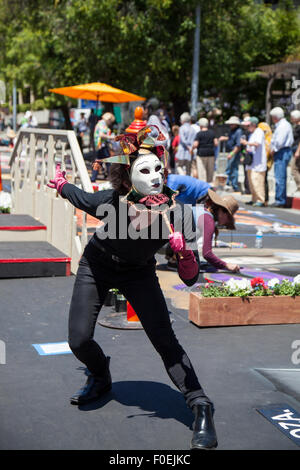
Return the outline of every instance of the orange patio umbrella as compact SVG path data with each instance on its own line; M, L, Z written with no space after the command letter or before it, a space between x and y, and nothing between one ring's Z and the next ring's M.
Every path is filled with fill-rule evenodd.
M131 101L144 101L146 98L113 87L104 83L98 82L91 83L60 88L50 89L49 91L66 96L77 99L94 100L115 103L123 103Z

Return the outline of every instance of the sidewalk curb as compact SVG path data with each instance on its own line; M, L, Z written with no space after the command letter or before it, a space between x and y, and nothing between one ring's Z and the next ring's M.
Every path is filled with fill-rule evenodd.
M287 197L287 206L288 208L300 210L300 197Z

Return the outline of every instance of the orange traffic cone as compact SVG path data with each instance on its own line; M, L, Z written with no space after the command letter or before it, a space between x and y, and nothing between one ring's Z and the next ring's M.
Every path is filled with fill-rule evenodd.
M129 302L127 300L127 321L132 322L139 322L139 319L136 313Z
M122 312L111 313L103 317L97 322L104 327L122 329L143 329L143 327L139 320L138 316L128 301L126 301L126 312L124 308Z

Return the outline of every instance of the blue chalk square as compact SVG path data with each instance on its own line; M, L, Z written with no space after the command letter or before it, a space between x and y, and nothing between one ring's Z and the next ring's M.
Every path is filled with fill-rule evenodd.
M53 355L64 354L68 354L72 353L67 342L58 342L54 343L33 344L31 345L35 348L39 355Z

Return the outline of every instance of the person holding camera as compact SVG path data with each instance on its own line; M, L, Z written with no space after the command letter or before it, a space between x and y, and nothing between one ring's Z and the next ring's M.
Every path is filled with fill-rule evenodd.
M255 117L251 117L241 123L247 126L249 133L248 140L244 139L241 139L241 144L246 146L246 151L245 162L252 199L251 203L256 207L263 207L265 204L265 175L267 167L266 160L265 138L263 130L258 127L259 120Z

